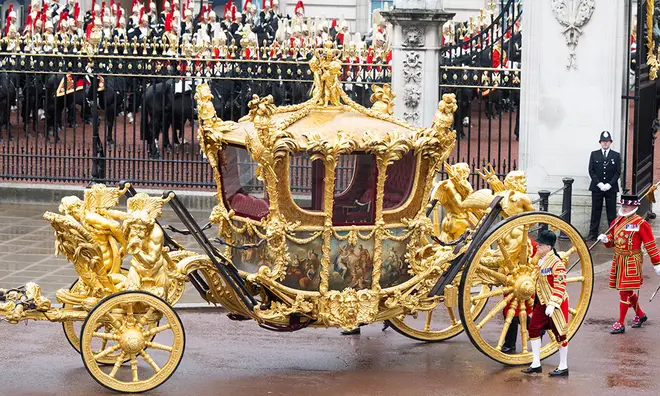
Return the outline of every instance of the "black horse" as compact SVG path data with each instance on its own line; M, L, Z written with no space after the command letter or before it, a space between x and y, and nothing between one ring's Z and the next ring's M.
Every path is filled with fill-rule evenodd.
M2 129L6 128L8 137L11 141L10 120L11 107L16 105L18 93L18 85L15 76L10 76L9 73L4 72L0 74L0 140L2 140Z

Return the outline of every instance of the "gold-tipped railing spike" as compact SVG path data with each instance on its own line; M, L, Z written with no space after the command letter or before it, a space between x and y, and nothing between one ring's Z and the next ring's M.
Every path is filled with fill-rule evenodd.
M497 7L496 3L494 0L490 0L489 4L487 6L488 11L491 16L493 16Z

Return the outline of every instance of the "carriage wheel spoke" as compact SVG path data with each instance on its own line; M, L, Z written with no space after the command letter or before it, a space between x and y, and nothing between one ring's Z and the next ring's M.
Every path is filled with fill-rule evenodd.
M569 261L568 260L572 254L574 254L577 250L575 246L571 246L571 248L561 254L563 260Z
M158 373L161 369L151 357L145 350L143 350L139 353L145 361L154 369L155 373Z
M571 315L576 315L577 313L577 309L573 308L570 308L569 306L568 310Z
M524 300L521 304L521 309L519 314L519 318L521 335L522 349L522 353L528 353L528 339L529 337L527 329L527 305Z
M130 361L132 376L132 380L133 382L137 382L139 381L138 370L138 366L137 357L136 355L132 355Z
M157 327L149 330L143 331L143 335L145 338L160 333L169 329L171 329L171 324L165 324L167 325L159 326Z
M100 338L107 342L108 341L117 341L119 340L119 336L115 334L111 333L104 333L94 332L92 337ZM102 350L104 349L106 348L102 348Z
M517 299L512 302L507 312L506 319L496 347L497 350L501 350L503 345L505 341L506 335L509 329L519 303Z
M430 331L431 326L431 322L433 313L433 310L427 312L425 327L425 331L427 332Z
M112 346L103 350L94 356L94 359L98 361L98 360L103 358L108 355L115 352L121 348L121 344L116 344Z
M119 369L122 365L124 361L126 354L122 351L116 360L112 370L109 374L110 378L115 378L116 375Z
M578 276L580 277L576 277L566 278L566 283L579 283L584 282L584 276Z
M497 312L501 312L506 306L514 297L514 294L509 294L496 305L476 327L480 330L484 327L483 326L495 316Z
M153 315L153 314L155 310L153 307L149 307L149 308L145 314L141 317L138 323L138 328L140 329L144 327L149 319L150 316Z
M527 242L529 238L529 233L530 225L527 224L523 226L523 234L521 240L524 243L521 243L521 247L518 259L519 265L527 265L529 260L528 253L528 244Z
M122 324L115 318L109 313L108 313L103 316L107 319L109 325L116 331L118 331L122 329Z
M131 326L135 325L136 322L134 314L133 304L132 303L128 303L126 307L127 323Z
M501 287L485 292L473 297L471 297L471 301L473 304L478 301L492 297L503 295L509 293L513 290L513 287Z
M173 347L154 342L146 342L145 345L147 347L164 351L171 352L173 351Z
M513 272L514 268L515 270L515 265L511 259L511 258L504 244L501 239L498 239L497 244L504 260L509 273Z
M493 278L499 281L504 285L507 281L507 276L484 266L482 265L478 265L477 267L477 271L480 271Z
M458 323L454 312L453 307L447 307L446 306L449 317L450 317L451 325L454 326Z

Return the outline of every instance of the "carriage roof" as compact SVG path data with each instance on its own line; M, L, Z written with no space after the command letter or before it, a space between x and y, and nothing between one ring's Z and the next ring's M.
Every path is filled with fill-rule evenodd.
M284 126L281 130L288 132L298 144L302 152L308 148L308 138L311 133L318 134L321 140L330 142L336 139L337 133L341 131L346 137L354 141L358 151L364 150L369 139L365 133L369 131L371 139L393 132L398 133L400 137L409 140L414 139L416 129L395 117L356 105L355 109L342 106L322 107L311 103L295 111L287 110L286 106L278 108L279 112L273 115L272 122L277 125ZM246 136L256 131L254 123L248 120L242 119L234 130L224 135L224 139L227 143L245 145Z

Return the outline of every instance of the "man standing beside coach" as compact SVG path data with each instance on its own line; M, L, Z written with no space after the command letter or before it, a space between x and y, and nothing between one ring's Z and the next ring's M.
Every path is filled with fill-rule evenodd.
M607 131L603 131L600 135L599 141L602 149L593 151L590 156L589 165L589 173L591 180L589 189L592 193L592 207L590 228L587 240L595 241L599 234L599 230L601 214L604 199L607 213L608 225L616 218L616 200L619 189L619 180L621 168L621 159L620 154L610 148L612 141L611 134Z

